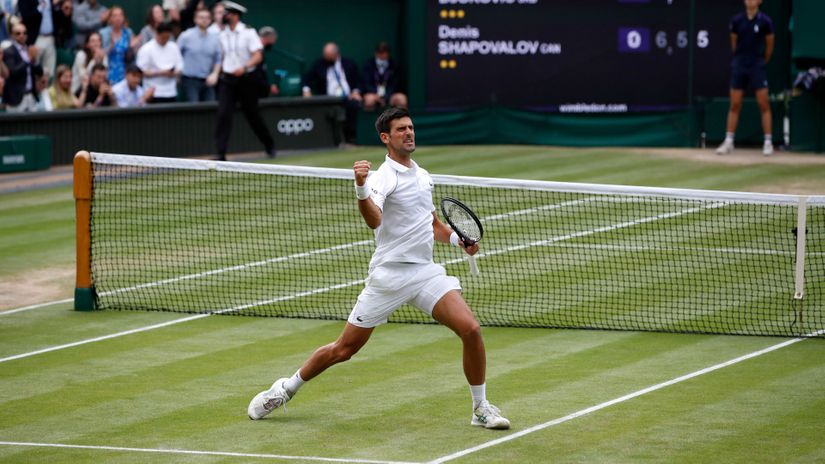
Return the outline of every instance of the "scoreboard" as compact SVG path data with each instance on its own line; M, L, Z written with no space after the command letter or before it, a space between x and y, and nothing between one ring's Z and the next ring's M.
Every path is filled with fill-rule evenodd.
M731 17L744 9L742 0L427 0L427 44L426 99L430 109L458 109L491 104L557 112L592 113L672 110L687 107L691 96L727 96L731 55L728 25Z

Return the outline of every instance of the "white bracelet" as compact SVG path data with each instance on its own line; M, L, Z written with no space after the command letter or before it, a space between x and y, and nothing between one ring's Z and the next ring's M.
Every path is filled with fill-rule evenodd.
M355 185L355 193L358 200L365 200L369 198L370 196L370 191L369 187L365 184L360 186L356 184Z
M455 246L459 246L459 238L457 233L453 231L450 237L450 241L451 245Z

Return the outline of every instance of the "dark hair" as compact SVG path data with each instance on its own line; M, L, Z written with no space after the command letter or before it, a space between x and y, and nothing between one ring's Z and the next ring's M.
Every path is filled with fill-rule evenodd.
M388 43L384 41L382 41L377 44L375 51L377 53L382 53L384 52L388 53L390 52L390 48Z
M394 120L406 117L410 117L408 110L396 107L389 107L380 114L376 120L375 125L376 130L379 134L384 133L390 133L390 123Z
M173 28L171 23L167 21L162 21L156 28L156 33L159 34L169 32L169 33L173 32Z
M126 75L127 74L134 74L132 73L142 74L142 69L135 64L128 64L125 70Z
M92 60L94 58L92 53L88 45L92 36L96 35L100 38L101 44L102 49L102 38L99 32L93 31L87 35L83 46L83 50L86 55L86 61L83 66L87 66Z
M103 71L107 71L108 73L107 67L102 64L98 63L91 68L91 70L90 74L93 74L94 72L102 70Z
M149 27L154 27L156 26L152 23L154 22L154 17L153 13L155 8L158 7L162 9L161 5L155 4L153 4L153 5L149 7L146 18L145 24L151 26ZM160 21L163 22L163 20Z

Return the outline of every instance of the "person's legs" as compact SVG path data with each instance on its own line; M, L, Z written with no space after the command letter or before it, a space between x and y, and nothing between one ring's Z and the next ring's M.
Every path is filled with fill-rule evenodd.
M717 154L726 154L732 152L734 148L734 136L737 127L743 99L743 90L738 88L730 88L730 105L727 120L725 141L716 149Z
M222 79L218 85L218 93L219 103L215 130L216 148L219 159L224 160L227 152L229 138L231 134L233 113L235 108L235 86L236 82L230 82L229 79Z
M763 155L771 155L773 151L772 138L772 116L769 99L769 93L768 88L762 88L756 90L755 94L757 102L761 115L761 122L764 136Z
M367 343L375 327L366 328L358 327L350 323L347 323L342 333L336 341L318 348L303 365L298 372L303 381L308 381L317 376L333 365L349 360L354 355Z
M240 106L250 126L257 137L263 145L268 155L273 156L275 145L273 140L260 114L258 106L258 98L256 94L256 88L246 77L240 81L240 87L238 90Z
M183 93L184 101L189 102L195 102L199 101L199 82L195 79L186 76L182 76L181 81L181 85Z
M206 85L205 80L201 85L199 95L199 101L205 102L214 101L216 98L215 87Z
M466 379L470 385L481 385L485 383L486 367L486 354L479 324L461 295L457 290L451 290L438 301L432 311L432 315L435 320L454 331L462 341L463 347L463 366Z
M54 38L53 36L39 36L36 40L35 45L39 52L37 61L43 68L44 72L48 75L50 82L53 80L56 64L56 50Z

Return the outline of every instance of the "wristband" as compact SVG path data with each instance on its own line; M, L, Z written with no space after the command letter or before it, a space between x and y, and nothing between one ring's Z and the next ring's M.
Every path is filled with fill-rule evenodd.
M459 238L457 233L453 231L450 237L450 244L454 246L459 246Z
M358 200L365 200L369 198L370 196L370 191L369 187L365 184L361 186L355 184L355 193Z

